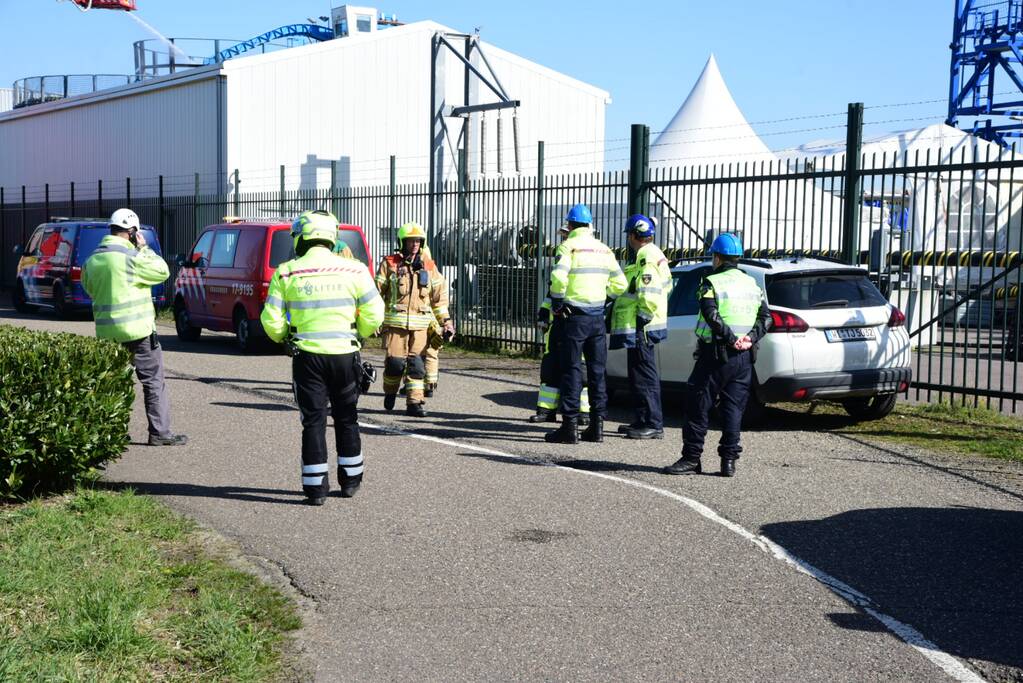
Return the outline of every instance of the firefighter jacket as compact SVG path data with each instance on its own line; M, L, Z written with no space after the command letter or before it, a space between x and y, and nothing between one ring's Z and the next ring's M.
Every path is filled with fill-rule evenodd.
M624 272L629 284L627 292L616 299L612 315L610 349L634 348L639 341L652 344L667 339L667 322L668 298L672 285L671 273L666 257L656 245L649 243L638 249L635 262L626 267ZM645 340L637 340L637 334L641 320Z
M396 253L383 258L376 275L376 285L385 303L384 326L412 330L426 330L435 321L442 325L449 320L447 284L435 263L429 257L421 257L415 262L406 259L402 253Z
M748 334L755 345L769 327L770 314L765 295L756 280L731 264L726 263L706 277L696 293L701 306L695 333L702 343L722 343L726 348L732 346L738 338Z
M574 229L558 247L550 283L550 294L553 310L557 312L566 306L572 314L593 315L603 315L606 298L615 299L626 290L628 283L612 251L592 234L590 227L580 227Z
M272 278L260 320L269 338L278 343L289 337L299 350L317 354L334 355L353 353L361 348L360 337L373 336L383 320L383 305L366 266L360 262L338 256L325 247L313 245L304 256L280 264Z
M97 337L124 343L144 338L155 331L155 312L152 300L151 287L164 281L169 277L169 269L163 258L147 247L138 250L129 240L108 234L82 267L81 283L92 300Z

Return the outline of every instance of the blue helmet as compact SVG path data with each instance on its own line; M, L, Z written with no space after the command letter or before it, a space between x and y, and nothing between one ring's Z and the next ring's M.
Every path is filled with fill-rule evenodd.
M575 223L586 224L588 225L592 223L592 216L588 207L584 204L580 203L572 207L569 211L566 217L566 221Z
M733 257L743 255L743 247L740 239L735 233L723 233L716 237L711 246L710 253Z
M640 214L636 214L629 217L626 222L624 231L626 234L633 233L639 238L650 238L655 236L656 232L656 227L654 221L648 217Z

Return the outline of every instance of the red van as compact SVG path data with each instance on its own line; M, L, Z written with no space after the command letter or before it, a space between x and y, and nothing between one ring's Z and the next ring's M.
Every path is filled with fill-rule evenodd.
M259 318L271 279L278 264L294 258L293 243L290 233L291 224L278 219L254 220L226 219L226 223L206 227L199 236L188 255L179 254L176 261L180 269L175 280L173 306L177 336L184 341L196 341L204 329L234 332L242 352L252 351L266 340ZM374 270L367 240L361 226L339 225L339 236L351 249L355 257Z

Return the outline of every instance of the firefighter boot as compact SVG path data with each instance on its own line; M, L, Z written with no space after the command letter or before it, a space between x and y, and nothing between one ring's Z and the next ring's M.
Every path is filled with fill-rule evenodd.
M731 477L735 476L736 469L735 466L735 459L729 458L721 458L720 465L721 463L720 475L724 477Z
M393 410L395 406L397 395L395 394L386 394L384 398L384 408L389 412Z
M413 417L422 418L427 416L424 405L423 403L408 403L406 407L406 414Z
M533 423L548 422L557 422L556 412L554 409L542 408L538 408L535 414L529 417L529 422Z
M596 415L592 415L588 426L579 437L584 441L598 443L603 443L603 418Z
M552 443L578 444L579 438L577 427L577 419L574 417L564 417L559 428L546 434L544 438L546 442Z
M691 459L684 456L671 465L665 467L662 471L664 474L677 475L681 475L702 474L701 460L697 459Z

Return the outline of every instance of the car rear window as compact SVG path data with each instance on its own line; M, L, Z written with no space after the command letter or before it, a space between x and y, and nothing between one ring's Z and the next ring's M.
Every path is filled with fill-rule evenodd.
M767 298L771 305L794 309L812 309L883 306L887 304L886 299L868 279L864 273L801 273L794 275L779 275L769 280L767 287Z
M339 232L339 236L347 245L351 249L353 256L367 266L369 265L369 260L367 252L360 233L352 230L343 230Z
M278 230L272 234L269 258L269 267L275 269L282 263L294 258L293 241L289 230Z
M110 234L109 228L105 226L94 226L82 225L79 231L77 252L76 257L77 265L81 265L95 250L103 238ZM160 254L160 247L154 231L145 227L142 229L149 247Z

